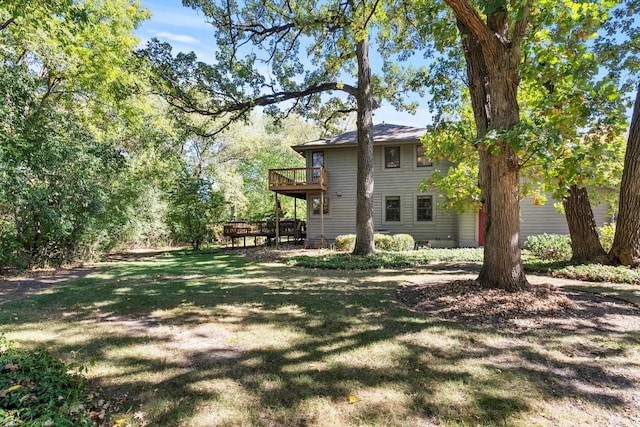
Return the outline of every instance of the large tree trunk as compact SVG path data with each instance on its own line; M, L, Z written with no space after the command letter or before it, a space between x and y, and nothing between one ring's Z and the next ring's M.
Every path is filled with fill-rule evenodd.
M358 66L357 126L357 191L356 214L356 240L353 255L370 255L375 252L374 235L373 211L374 170L373 153L372 120L373 100L368 41L366 38L356 43L356 51Z
M580 188L576 185L572 185L569 189L569 194L563 201L563 205L571 239L572 255L572 261L580 262L584 261L597 262L601 262L605 259L606 254L601 244L598 234L597 225L593 213L586 188Z
M477 145L480 151L479 184L481 190L484 216L484 261L478 280L481 286L516 291L528 288L529 284L524 273L519 242L519 163L517 154L504 138L498 136L491 141L482 142ZM513 129L519 120L519 108L517 100L517 89L519 81L518 68L520 59L519 48L515 45L499 43L494 35L506 30L506 10L499 10L487 18L489 34L488 39L481 42L467 24L485 25L465 15L468 2L447 1L456 12L467 65L467 72L478 139L485 137L490 130L501 131Z
M609 255L613 263L636 267L640 266L640 84L638 89L632 117L626 150L620 192L618 214L614 239Z

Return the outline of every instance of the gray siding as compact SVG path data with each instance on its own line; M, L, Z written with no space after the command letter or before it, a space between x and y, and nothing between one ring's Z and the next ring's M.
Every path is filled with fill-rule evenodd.
M466 212L458 215L458 229L459 233L458 242L459 247L478 247L479 231L478 212L473 212Z
M551 198L543 205L534 205L530 198L525 198L520 203L520 244L524 243L528 236L544 234L568 234L569 232L565 216L558 211L554 205L555 201ZM600 226L607 222L611 222L611 218L607 216L608 206L604 203L592 207L597 225Z
M460 214L437 207L438 194L434 192L421 193L418 188L421 181L427 177L435 170L446 170L451 164L447 162L436 164L432 167L418 168L415 164L415 149L417 142L397 142L386 146L401 146L400 168L384 169L384 144L374 145L374 227L376 231L384 231L393 234L405 233L412 235L416 241L428 241L434 247L473 247L478 245L478 212ZM312 215L311 198L320 194L309 194L307 200L307 237L312 241L323 234L326 239L334 240L338 235L355 234L356 210L356 175L357 171L356 150L355 146L339 147L321 149L314 147L313 151L324 151L326 168L328 175L328 191L324 194L329 201L329 213L324 216L324 234L321 229L320 215ZM546 233L568 234L568 229L565 217L556 210L551 199L545 205L537 206L528 198L521 201L521 227L520 244L524 242L528 236ZM430 222L416 221L416 205L417 195L433 195L434 211L434 220ZM384 201L387 196L400 197L401 205L401 221L384 221ZM599 226L611 220L606 216L607 207L604 203L593 208ZM309 160L311 150L306 153Z
M457 241L458 218L456 213L437 208L437 194L433 192L421 193L418 189L419 183L435 170L448 168L450 164L446 163L427 168L416 168L415 163L415 148L417 143L391 144L401 146L401 158L400 169L384 169L384 145L374 146L374 228L378 231L385 231L393 234L404 233L412 235L415 240L429 240L432 246L455 246ZM342 234L355 234L356 210L356 147L351 147L325 149L325 166L329 178L328 190L324 196L329 198L329 214L324 216L324 235L328 240ZM434 222L416 221L416 198L421 194L433 196L434 210ZM399 196L401 201L401 221L395 222L384 221L384 200L385 196ZM320 216L311 214L311 203L308 203L308 217L307 233L309 240L321 235Z

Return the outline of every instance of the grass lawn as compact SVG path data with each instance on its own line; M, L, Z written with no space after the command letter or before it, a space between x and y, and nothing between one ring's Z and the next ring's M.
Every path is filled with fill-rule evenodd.
M537 330L514 334L430 318L405 308L395 300L395 288L418 275L443 274L425 267L367 270L328 270L255 260L221 252L208 254L173 254L105 264L83 278L0 304L0 332L24 346L44 345L63 359L75 354L83 361L95 360L88 373L92 390L113 413L109 425L136 426L531 426L639 425L640 421L640 331L586 328L573 331ZM618 285L623 292L632 285Z

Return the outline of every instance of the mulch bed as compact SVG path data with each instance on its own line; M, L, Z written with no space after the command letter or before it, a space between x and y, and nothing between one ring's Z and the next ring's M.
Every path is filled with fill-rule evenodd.
M619 300L598 295L549 285L532 285L530 290L515 292L483 288L474 280L453 280L446 282L431 282L407 285L397 289L396 296L399 301L411 309L434 317L481 326L489 326L500 329L507 329L511 332L518 333L550 326L557 328L575 330L579 328L585 328L609 331L632 330L640 325L640 310L633 305Z

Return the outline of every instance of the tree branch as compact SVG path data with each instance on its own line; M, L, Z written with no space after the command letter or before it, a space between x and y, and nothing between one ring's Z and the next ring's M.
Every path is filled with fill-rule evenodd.
M13 18L8 19L8 20L1 23L0 24L0 31L4 30L5 29L10 25L14 23L15 23L15 19Z
M473 36L484 48L494 52L497 51L499 41L495 34L490 30L477 11L467 0L444 0L454 12L456 16L468 29Z
M334 82L328 82L297 91L284 91L276 92L272 94L264 95L241 102L224 102L215 108L211 109L199 107L184 96L179 96L185 92L180 91L178 95L164 94L165 99L173 106L185 113L197 113L206 116L221 116L227 113L239 113L239 117L256 107L272 105L293 99L298 99L303 98L323 92L336 90L344 92L356 97L359 90L355 87Z
M524 37L529 20L531 12L532 4L532 0L529 0L523 7L522 17L515 24L512 40L514 44L519 44L521 39Z

